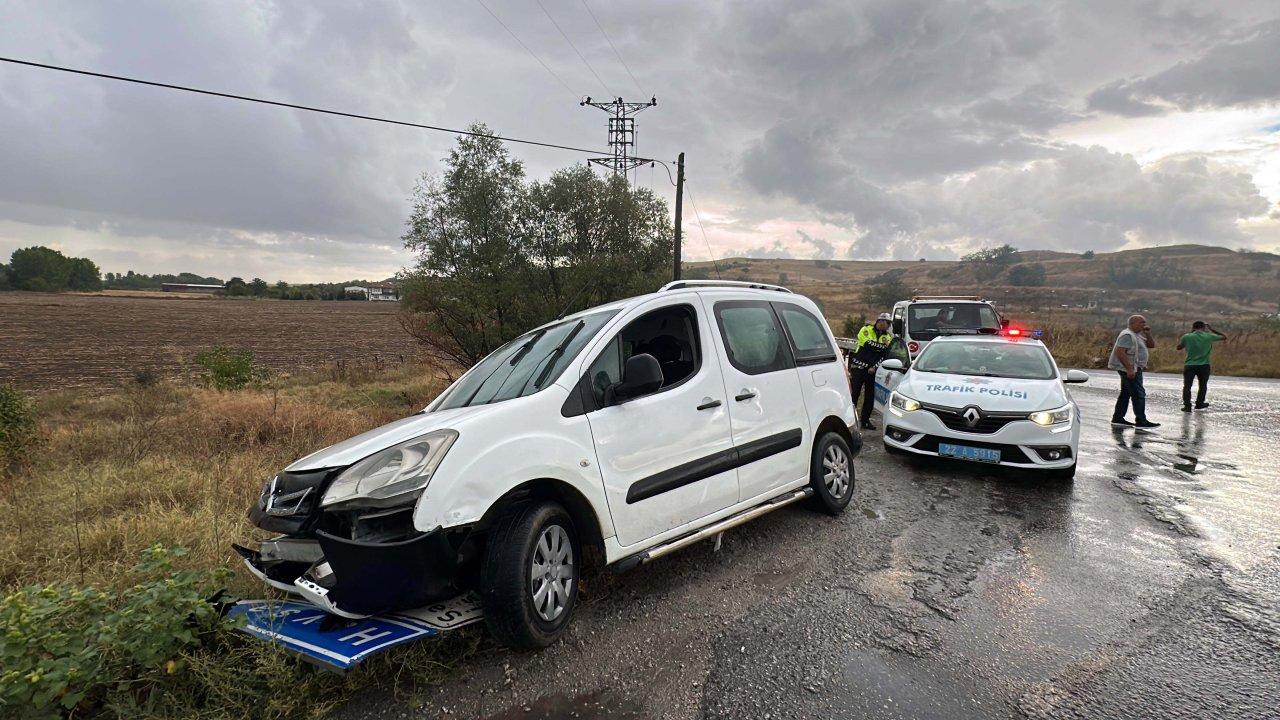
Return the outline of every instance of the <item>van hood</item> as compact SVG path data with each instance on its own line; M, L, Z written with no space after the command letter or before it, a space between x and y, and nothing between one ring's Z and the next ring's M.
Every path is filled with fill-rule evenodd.
M984 410L994 411L1031 412L1061 407L1067 403L1067 397L1059 379L1032 380L910 371L896 389L900 393L923 403L959 408L975 405Z
M347 466L384 449L436 430L455 429L466 422L495 410L496 403L421 413L395 421L319 450L296 461L287 467L285 471L294 472Z

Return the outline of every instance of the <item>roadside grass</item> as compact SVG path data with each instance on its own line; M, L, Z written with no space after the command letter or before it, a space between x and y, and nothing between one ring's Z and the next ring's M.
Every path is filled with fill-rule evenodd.
M420 410L448 384L437 372L411 364L388 367L338 367L274 378L269 387L224 391L169 383L139 384L111 393L56 392L33 399L40 441L27 463L0 477L0 595L13 599L20 588L34 585L97 589L126 598L138 585L134 569L141 553L157 544L188 551L173 558L174 570L206 572L237 597L262 597L267 591L241 567L229 544L247 542L256 535L245 514L269 476L308 452ZM466 631L447 641L424 643L371 660L366 668L342 675L315 669L263 643L244 639L224 628L196 646L185 648L150 687L147 704L120 706L105 701L44 714L16 708L14 717L109 716L290 718L320 716L357 689L393 676L401 690L436 681L445 668L476 649L482 635ZM145 682L137 677L115 678L120 688ZM118 698L118 688L101 697ZM11 712L0 703L0 716Z
M1248 377L1280 377L1280 331L1269 329L1224 329L1229 339L1215 344L1212 355L1212 367L1215 374ZM1070 325L1050 325L1043 328L1043 340L1062 368L1105 368L1117 331L1101 327L1085 327ZM1148 369L1152 372L1181 373L1186 355L1176 349L1178 338L1185 332L1170 328L1156 327L1157 347L1152 350Z

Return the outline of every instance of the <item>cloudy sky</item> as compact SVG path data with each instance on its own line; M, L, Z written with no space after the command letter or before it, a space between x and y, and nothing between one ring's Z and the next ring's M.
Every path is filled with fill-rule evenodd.
M13 0L0 4L0 55L451 127L481 120L503 134L587 147L605 146L605 114L576 104L580 95L658 98L659 106L638 116L640 154L669 160L684 150L697 217L686 200L688 257L947 258L993 244L1080 251L1188 242L1280 251L1280 4L1276 0L1195 2L1099 0L818 2L678 0L633 3L587 0L606 38L581 0L334 1L220 0L206 2ZM96 259L105 271L182 272L300 281L387 277L410 260L399 241L416 177L438 169L452 136L189 95L0 63L0 255L37 242ZM582 160L578 153L513 146L534 177ZM673 198L664 169L639 169L635 181Z

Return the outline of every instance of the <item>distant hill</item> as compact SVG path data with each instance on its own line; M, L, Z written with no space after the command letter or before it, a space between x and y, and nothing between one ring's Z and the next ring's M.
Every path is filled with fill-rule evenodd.
M1084 255L1044 250L1017 252L1006 265L952 261L872 261L729 258L717 261L687 264L687 278L716 278L716 265L721 278L782 284L821 301L830 320L881 310L864 306L861 290L869 284L897 280L914 294L976 294L993 300L1009 309L1043 313L1051 310L1142 311L1176 311L1182 315L1201 314L1249 317L1276 312L1280 297L1280 254L1236 251L1220 247L1188 244ZM1038 274L1014 270L1019 266L1042 266L1043 285L1017 284L1019 279Z

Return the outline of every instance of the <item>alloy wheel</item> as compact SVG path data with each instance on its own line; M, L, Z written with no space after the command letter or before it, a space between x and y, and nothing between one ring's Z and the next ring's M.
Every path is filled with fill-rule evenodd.
M576 577L572 545L567 533L561 525L550 525L542 531L535 547L531 564L530 586L534 608L544 621L554 622L566 611Z
M826 448L823 455L824 481L829 492L834 499L842 499L849 486L849 458L842 448L837 444L833 443Z

